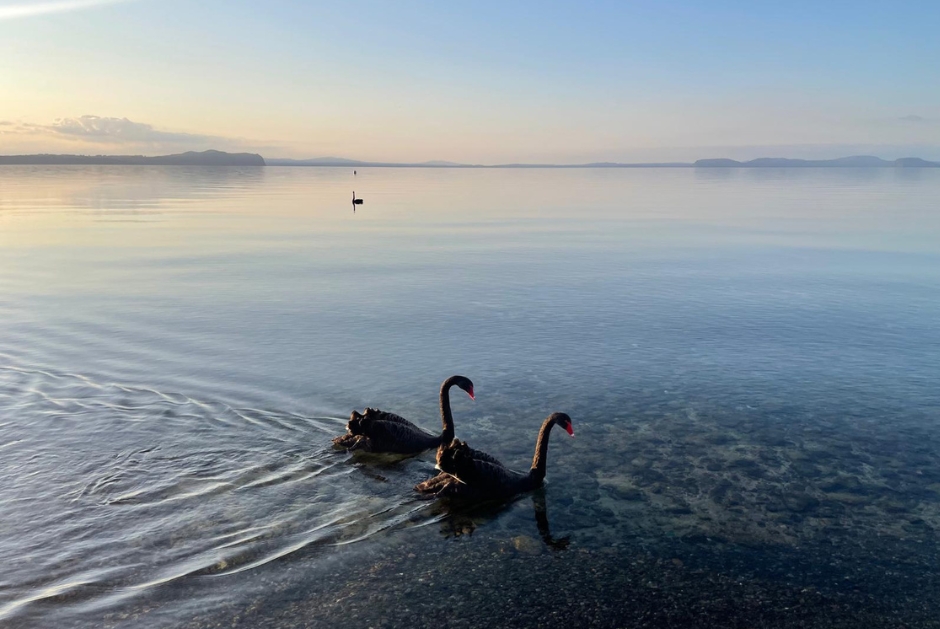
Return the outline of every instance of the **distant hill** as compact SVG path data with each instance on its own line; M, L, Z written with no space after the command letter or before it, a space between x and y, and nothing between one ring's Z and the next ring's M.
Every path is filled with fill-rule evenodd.
M936 162L931 162L920 158L912 157L902 158L895 160L894 165L898 167L936 167L940 166L940 163Z
M0 156L0 165L145 165L183 165L192 166L196 165L219 166L265 166L265 160L261 155L248 153L230 153L212 150L160 156L120 155L99 155L95 156L77 155L55 155L51 154Z
M434 167L455 167L466 166L466 165L454 162L442 160L431 160L417 164L421 166Z
M891 162L887 161L875 156L851 156L849 157L839 158L832 160L834 166L853 167L885 167L895 165Z
M266 164L272 166L361 166L369 163L357 160L333 157L323 157L321 158L298 159L276 158L270 158L266 160Z
M713 158L709 159L701 159L696 161L693 165L696 167L738 167L742 166L742 162L731 159L721 158Z
M940 162L933 162L917 158L901 158L890 162L874 156L852 156L828 160L812 160L781 158L760 158L743 162L730 159L704 159L696 161L693 165L698 168L725 168L730 167L737 168L772 167L776 168L811 167L940 167Z

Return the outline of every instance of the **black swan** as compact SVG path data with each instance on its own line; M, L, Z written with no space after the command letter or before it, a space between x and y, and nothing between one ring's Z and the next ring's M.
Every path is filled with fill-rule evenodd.
M355 193L353 190L352 197L352 203L356 205L363 204L363 199L359 198L356 198Z
M409 421L395 414L367 407L362 414L354 410L347 425L347 434L332 439L335 445L346 449L377 453L415 454L451 442L454 437L454 426L450 403L449 391L452 386L457 386L466 392L472 400L474 396L472 382L464 376L456 375L447 379L442 383L440 391L440 406L443 429L441 435L434 435L416 426Z
M527 474L511 470L489 455L469 447L466 443L456 439L446 445L442 445L437 454L437 465L442 474L415 486L416 491L440 497L449 497L465 499L504 499L542 486L546 471L548 442L551 429L556 424L562 426L573 438L574 434L570 417L563 413L552 413L543 423L538 434L532 466Z
M441 471L436 476L415 486L415 490L433 497L437 495L446 487L455 482L455 477L449 473ZM462 443L464 453L470 456L473 460L491 464L503 468L505 467L498 459L482 451L471 448L464 443L454 440L454 442ZM449 449L453 442L442 442L436 453L436 468L442 471L441 462L444 457L450 456Z

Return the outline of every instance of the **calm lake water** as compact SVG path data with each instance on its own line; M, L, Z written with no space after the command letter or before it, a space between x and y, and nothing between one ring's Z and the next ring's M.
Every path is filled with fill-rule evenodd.
M6 167L0 174L0 627L599 626L940 627L940 169L735 169L458 170L286 168ZM433 474L433 453L402 460L354 458L329 447L352 410L375 405L436 429L438 384L453 373L473 379L478 399L454 395L457 436L525 470L540 422L553 410L570 413L577 437L552 436L546 489L506 504L464 511L417 499L410 487ZM352 212L351 191L366 201Z

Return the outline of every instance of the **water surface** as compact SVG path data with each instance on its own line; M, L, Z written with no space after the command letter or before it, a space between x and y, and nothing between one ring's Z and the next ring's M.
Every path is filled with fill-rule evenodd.
M0 622L16 626L305 626L430 625L445 612L455 626L503 625L711 626L935 626L940 615L937 540L940 523L940 212L940 171L927 169L639 169L551 170L373 169L287 168L3 167L0 171L0 500ZM433 456L367 462L330 449L351 409L378 405L431 428L437 425L437 386L454 372L474 379L477 402L454 395L457 435L521 468L527 467L540 421L552 410L570 413L578 437L553 436L546 489L512 503L466 513L419 501L409 488L433 473ZM351 190L366 200L353 213Z

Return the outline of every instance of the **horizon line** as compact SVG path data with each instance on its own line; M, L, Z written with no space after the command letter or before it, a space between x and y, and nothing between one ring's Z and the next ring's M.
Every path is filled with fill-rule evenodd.
M0 165L67 165L68 160L91 165L97 160L122 160L129 165L135 160L160 160L168 165L173 165L171 158L185 158L190 165L199 165L199 157L212 158L212 162L222 166L226 156L239 159L256 158L260 163L249 164L244 161L237 162L246 165L300 167L339 167L354 168L377 167L442 168L658 168L707 167L873 167L940 167L940 162L912 156L889 160L873 155L853 155L827 159L816 159L777 157L763 157L747 160L737 160L729 158L703 158L692 161L636 162L603 161L578 163L542 163L516 162L489 164L460 163L443 160L431 160L420 162L371 161L332 157L306 158L265 158L261 154L244 152L233 153L211 149L203 151L188 151L180 153L147 156L139 154L102 154L92 155L80 154L46 153L0 155Z

